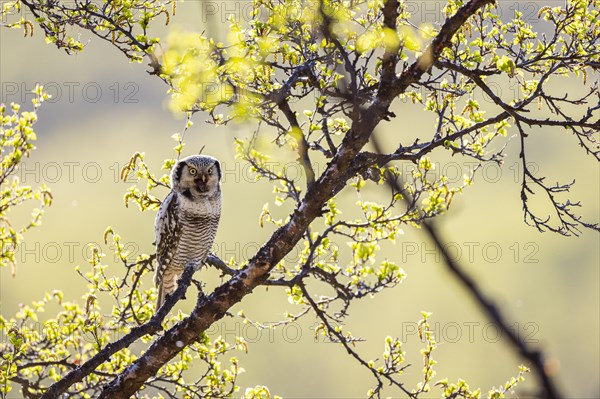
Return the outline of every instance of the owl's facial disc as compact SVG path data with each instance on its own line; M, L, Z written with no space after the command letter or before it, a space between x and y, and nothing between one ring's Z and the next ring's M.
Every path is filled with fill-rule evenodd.
M205 157L198 159L191 157L191 159L185 159L180 162L177 167L173 169L172 176L173 188L190 200L195 200L213 195L219 192L220 174L220 164L216 160Z

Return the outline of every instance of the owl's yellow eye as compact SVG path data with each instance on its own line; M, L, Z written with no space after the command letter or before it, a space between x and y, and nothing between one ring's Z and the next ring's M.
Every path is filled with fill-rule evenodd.
M211 166L208 170L208 174L212 174L213 170L213 169Z
M189 168L189 172L191 175L195 175L197 173L197 169L192 167Z

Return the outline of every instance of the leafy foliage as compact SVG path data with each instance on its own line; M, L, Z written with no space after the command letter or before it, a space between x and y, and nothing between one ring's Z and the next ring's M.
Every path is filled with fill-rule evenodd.
M8 107L4 104L0 104L0 154L1 158L0 169L0 241L1 245L0 260L0 266L12 265L15 274L15 262L14 251L23 238L23 234L29 229L40 224L43 213L43 209L51 204L52 197L48 188L44 186L36 189L20 183L19 179L14 175L19 165L35 148L34 143L37 137L33 127L37 120L37 110L48 96L40 85L34 89L35 97L32 101L33 111L21 111L21 105L12 102ZM24 226L16 227L12 225L8 216L12 210L31 200L39 201L39 207L33 209L30 222Z
M104 259L102 248L94 248L89 271L77 270L89 286L81 304L63 301L61 292L46 295L42 301L26 306L14 318L0 320L10 342L2 343L2 381L5 393L17 382L26 396L125 397L136 395L171 397L225 397L237 392L236 377L242 370L236 358L220 359L232 351L248 351L248 344L239 338L233 343L206 338L205 329L260 284L284 288L297 313L289 312L279 326L310 316L319 320L314 333L337 343L375 379L368 397L380 397L386 384L411 398L428 396L437 388L443 397L477 398L482 391L471 389L465 381L435 380L435 340L425 312L418 328L424 343L422 381L412 389L400 380L406 366L401 342L397 338L385 337L381 359L367 360L359 352L360 339L343 327L353 302L399 285L407 275L393 260L379 258L380 245L399 239L405 227L416 227L448 210L454 198L474 181L480 166L487 162L501 163L508 140L518 137L523 174L521 196L525 221L541 231L549 230L565 235L578 235L583 227L598 230L598 224L583 221L574 211L580 204L563 198L574 183L550 185L527 168L526 144L533 127L559 128L573 135L585 154L599 160L598 131L600 127L597 80L590 84L600 62L598 1L570 0L562 7L540 9L547 33L539 34L517 13L509 22L498 17L491 0L449 0L444 9L446 19L441 25L413 25L407 4L401 1L254 0L252 18L247 24L231 19L225 44L194 32L172 30L162 48L148 27L164 16L168 24L175 11L175 2L135 1L67 3L18 0L3 7L3 16L27 6L36 21L19 20L6 24L32 34L35 21L51 43L70 52L83 50L83 44L72 38L69 27L74 25L110 42L134 62L148 57L154 73L170 87L172 111L188 115L184 133L174 136L177 159L184 149L183 135L197 112L206 111L216 126L244 120L257 126L251 137L236 140L236 157L250 165L256 178L272 182L275 206L294 210L281 220L267 203L259 217L259 227L272 226L274 234L247 264L211 258L208 263L220 269L227 280L209 296L199 295L193 312L166 317L169 309L154 309L155 288L143 288L144 275L153 270L154 254L144 254L129 260L120 236L109 227L105 233L126 272L118 278ZM396 117L391 107L401 101L419 106L434 121L429 134L420 134L410 144L404 137L391 149L366 150L367 142L379 147L372 133L378 125ZM121 177L135 176L139 183L125 193L125 205L136 204L141 211L156 210L161 202L152 190L169 187L168 174L176 159L165 159L160 175L151 172L142 153L134 153ZM441 153L473 159L479 166L464 171L464 180L457 184L435 171L435 157ZM51 322L57 329L46 335L31 328L50 301L56 301L61 310ZM558 95L549 80L565 76L585 88L585 94ZM547 195L549 215L540 216L527 202L536 189ZM512 390L528 369L522 365L516 378L487 393L490 398L501 397ZM21 118L3 119L3 130L24 119L23 135L31 141L32 116L21 114ZM268 388L257 386L244 391L245 398L271 398ZM340 205L335 198L342 190L356 196L355 206ZM385 183L395 187L384 200L369 198L370 189L381 193ZM496 93L491 87L512 82L519 92ZM292 175L284 162L290 158L304 170L301 176ZM486 109L473 95L479 89L494 102ZM296 262L286 262L283 257L297 245L302 251ZM196 380L188 371L201 363L204 373ZM243 322L262 326L239 312ZM154 339L162 322L167 330ZM135 341L146 350L131 349ZM8 251L1 261L12 259Z

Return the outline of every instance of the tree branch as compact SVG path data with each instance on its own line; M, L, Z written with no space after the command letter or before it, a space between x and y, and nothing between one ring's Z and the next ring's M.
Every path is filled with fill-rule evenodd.
M445 22L439 34L429 47L427 64L423 60L423 56L397 79L395 85L389 85L394 89L379 92L376 100L369 105L359 109L351 127L344 137L339 149L328 164L324 172L307 190L306 194L286 224L278 229L249 262L247 266L238 272L229 280L217 288L208 296L200 296L191 314L167 331L150 346L147 351L134 362L116 378L106 385L99 398L129 398L165 364L179 353L185 347L194 343L207 328L225 315L229 308L239 302L255 288L267 280L271 269L300 241L313 220L321 215L323 206L344 187L357 170L356 157L368 141L375 128L389 113L389 106L397 96L411 84L417 81L445 46L449 44L452 36L468 18L493 0L473 0L458 10L457 14ZM46 398L56 397L85 375L83 372L78 372L75 377L65 378L58 382L60 389L56 388L52 391L58 395L45 395ZM87 368L88 372L103 362L99 357L97 362Z
M238 271L238 270L230 268L226 263L215 255L211 254L207 257L206 264L207 262L207 264L216 268L220 270L223 274L224 275L231 275L229 276L235 275Z
M316 315L326 327L326 330L328 334L339 341L345 349L347 353L355 359L360 365L364 367L372 373L377 382L377 385L371 398L383 388L383 379L387 380L389 384L397 387L406 394L409 398L414 399L418 397L415 394L406 389L403 384L398 382L388 374L379 372L366 361L350 346L351 342L348 342L348 339L330 323L325 312L321 310L319 306L311 297L304 283L300 283L299 286L305 299L306 299Z
M399 11L398 10L399 4L397 0L386 0L382 10L382 12L384 19L383 24L385 28L384 34L388 36L394 35L394 38L386 40L386 44L385 51L382 57L382 63L381 78L379 84L379 91L385 91L388 86L393 82L396 76L396 67L398 60L399 40L397 30L397 19L399 15Z
M312 69L313 65L312 60L296 68L294 72L281 88L272 93L266 97L266 101L273 102L284 115L290 125L292 137L297 141L299 158L297 159L303 167L306 175L307 183L307 188L315 182L315 173L312 166L308 152L309 146L304 135L303 135L295 113L290 106L287 98L290 94L292 89L300 79L313 75Z
M51 386L41 397L41 399L55 399L67 391L70 386L80 381L92 372L104 362L109 361L110 357L119 351L128 347L145 335L152 335L162 330L162 322L172 308L185 294L190 284L194 271L193 265L188 265L182 274L178 282L178 287L172 295L169 295L163 305L148 322L140 326L136 326L126 335L120 339L106 346L90 359L75 369L71 371L60 380Z
M465 271L447 250L433 222L422 220L421 225L429 237L434 243L442 256L443 262L447 269L459 282L481 309L486 317L500 328L504 336L509 337L509 341L515 351L521 356L530 362L544 392L543 397L547 399L557 399L561 397L551 378L544 369L544 357L542 351L531 349L523 339L514 330L494 302L485 295L474 279L467 275ZM401 187L397 180L386 176L386 182L393 192L403 192L403 199L409 206L412 200L409 193ZM371 140L377 154L383 154L381 146L374 135Z
M408 68L404 70L401 74L387 89L382 88L378 97L396 96L404 92L410 85L418 82L423 74L431 69L434 64L439 58L443 49L449 45L453 36L464 24L468 19L480 10L486 5L493 4L496 0L472 0L459 9L455 15L446 20L438 34L428 46L422 55Z

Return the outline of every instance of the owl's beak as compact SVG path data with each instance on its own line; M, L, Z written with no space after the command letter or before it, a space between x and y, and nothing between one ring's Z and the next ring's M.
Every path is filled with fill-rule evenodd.
M207 191L207 186L206 184L208 180L208 176L206 174L202 173L201 172L195 180L196 185L198 189L200 192L204 192Z

